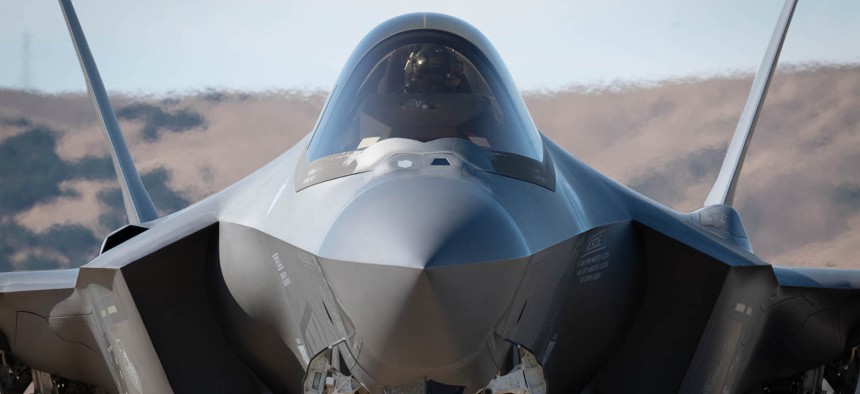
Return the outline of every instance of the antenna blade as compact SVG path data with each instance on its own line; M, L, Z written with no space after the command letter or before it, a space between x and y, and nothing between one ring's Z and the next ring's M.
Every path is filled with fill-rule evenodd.
M786 0L763 60L761 65L754 79L751 90L723 162L718 177L705 201L704 206L708 206L720 204L732 205L738 178L740 172L770 84L797 2L797 0Z
M158 215L156 209L143 185L118 124L115 114L84 35L80 24L70 0L59 0L88 88L89 95L93 101L108 144L114 167L122 192L125 209L130 224L138 224L157 219Z

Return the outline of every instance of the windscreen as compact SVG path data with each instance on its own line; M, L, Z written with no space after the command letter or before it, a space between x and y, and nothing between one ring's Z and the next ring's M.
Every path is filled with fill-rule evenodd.
M380 44L360 60L338 93L328 105L308 149L308 161L344 152L362 150L389 138L402 138L426 142L444 138L462 139L485 150L514 154L540 161L542 154L539 136L530 121L519 116L495 72L481 54L468 42L455 36L438 32L412 33L394 37Z

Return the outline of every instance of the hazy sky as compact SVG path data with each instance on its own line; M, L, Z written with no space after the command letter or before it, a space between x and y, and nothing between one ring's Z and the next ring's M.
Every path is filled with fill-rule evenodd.
M762 56L783 3L776 0L706 0L599 1L541 0L525 2L424 0L420 1L389 0L369 2L343 1L304 1L150 0L146 1L78 0L75 5L108 89L142 93L197 90L209 87L254 90L297 88L330 88L344 62L358 41L374 26L391 17L414 11L442 12L462 18L484 32L501 53L521 89L558 88L571 84L606 84L618 80L652 81L669 78L755 71ZM47 0L5 0L0 3L0 87L24 87L50 91L84 90L84 84L57 1ZM860 63L860 0L815 0L800 2L783 53L783 63Z

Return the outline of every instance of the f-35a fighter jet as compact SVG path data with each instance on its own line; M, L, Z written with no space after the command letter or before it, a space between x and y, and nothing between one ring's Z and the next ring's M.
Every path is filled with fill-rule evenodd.
M33 379L37 391L149 393L188 392L381 393L439 393L818 392L824 388L854 393L858 370L856 347L860 342L860 272L774 267L755 257L732 201L735 185L795 4L788 0L715 185L703 208L691 213L675 212L607 178L571 156L538 132L499 55L481 33L461 20L439 14L411 14L391 19L369 33L348 61L313 131L279 158L227 189L170 216L158 217L134 167L70 0L60 0L89 88L103 124L121 185L130 224L107 236L99 256L78 270L0 273L0 347L4 355L3 393Z

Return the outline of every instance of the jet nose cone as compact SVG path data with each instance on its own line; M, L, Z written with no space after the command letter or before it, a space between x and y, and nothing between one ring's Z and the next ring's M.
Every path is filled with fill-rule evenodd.
M385 181L372 186L359 195L341 212L329 231L320 249L320 256L336 260L417 268L511 259L529 255L528 248L517 225L508 213L483 186L467 179L439 177L405 176Z
M486 384L498 370L497 364L503 360L494 360L490 351L502 340L493 335L494 330L503 320L527 265L526 259L511 260L448 266L424 269L331 261L323 260L322 265L335 296L354 327L355 335L350 340L352 349L357 349L358 366L362 371L353 370L357 375L366 374L374 385L395 386L426 378L445 383L476 388Z
M322 266L336 298L355 327L354 347L359 346L359 365L373 381L386 385L401 384L424 377L445 383L476 387L487 383L498 369L493 362L488 349L494 346L493 330L503 317L527 266L528 248L515 222L484 188L467 180L445 178L406 177L381 183L359 195L340 215L325 241L320 254ZM471 382L477 376L484 382Z

